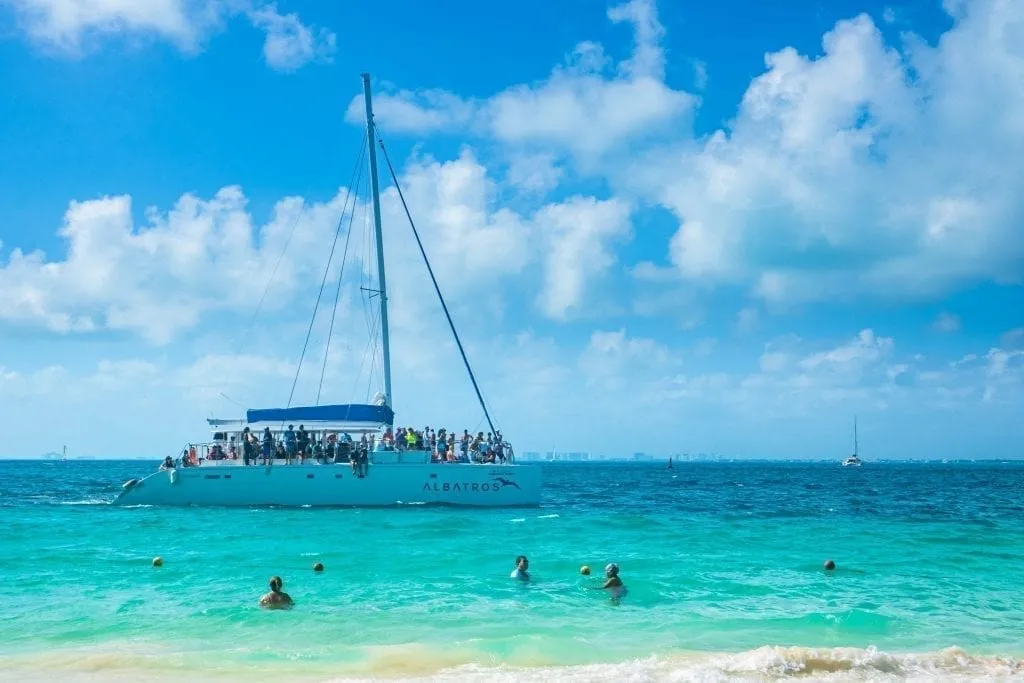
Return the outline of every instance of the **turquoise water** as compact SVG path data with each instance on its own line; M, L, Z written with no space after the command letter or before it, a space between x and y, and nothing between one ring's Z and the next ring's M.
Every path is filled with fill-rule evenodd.
M1024 468L1021 464L898 464L843 468L835 464L679 464L671 471L658 464L546 465L544 505L526 510L443 509L414 506L390 509L123 509L108 505L122 480L152 471L156 462L0 462L0 504L5 520L0 546L7 607L0 616L0 671L17 680L334 680L365 677L502 680L757 680L795 675L814 678L999 677L1014 673L1024 652ZM255 606L272 574L280 575L298 605L290 612L263 612ZM593 586L607 561L619 562L629 593L618 605ZM530 557L533 581L526 586L507 578L518 553ZM579 576L583 563L596 569L593 579ZM827 557L839 564L832 574L821 569ZM327 567L321 575L310 570L316 560ZM152 557L162 556L164 567L152 568Z

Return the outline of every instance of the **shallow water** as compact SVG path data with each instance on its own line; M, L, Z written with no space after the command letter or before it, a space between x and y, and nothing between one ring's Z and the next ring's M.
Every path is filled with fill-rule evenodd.
M851 469L832 464L759 463L650 465L596 464L545 466L544 506L536 509L494 510L411 507L386 509L125 509L108 506L122 480L150 472L155 462L11 462L0 462L0 510L6 519L0 541L0 568L7 583L8 609L0 617L0 670L20 680L280 679L325 680L366 677L508 680L702 680L788 677L886 680L919 677L978 679L1011 675L1024 652L1024 467L1020 464L873 464ZM298 606L290 612L264 612L254 606L271 574L280 574ZM619 562L629 593L618 605L592 586L608 561ZM516 553L530 556L533 581L526 586L507 578ZM591 579L577 573L583 563L596 569ZM829 557L839 569L827 574L820 566ZM315 560L327 566L321 575L310 571ZM158 554L166 564L157 570L149 564Z

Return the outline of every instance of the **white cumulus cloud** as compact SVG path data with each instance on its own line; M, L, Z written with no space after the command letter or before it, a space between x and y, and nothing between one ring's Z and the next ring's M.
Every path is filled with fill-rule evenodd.
M254 310L272 279L264 308L275 311L291 305L317 285L348 193L344 188L328 202L309 202L298 196L278 201L269 220L261 224L250 215L242 188L226 187L207 200L186 193L167 212L150 206L137 221L131 196L119 196L71 202L59 231L66 253L53 255L13 248L0 255L0 321L27 327L40 327L62 334L112 330L129 332L163 345L219 314L245 314ZM498 183L468 149L448 162L413 157L402 172L402 187L442 290L455 306L472 299L474 322L501 318L502 292L509 276L519 276L532 267L543 276L527 278L529 291L538 298L543 313L560 319L586 305L591 284L616 264L615 245L631 237L630 206L622 201L576 196L524 213L500 206ZM381 197L393 325L404 328L410 338L421 339L428 322L436 328L441 319L422 261L395 188L386 184ZM367 228L368 208L360 201L354 228L356 239L348 260L363 260L348 276L375 269ZM339 255L329 280L337 277ZM444 339L445 332L433 329L434 337Z
M1020 283L1024 274L1024 242L1019 236L1024 206L1024 92L1015 85L1024 79L1024 4L1004 0L967 0L947 5L953 24L934 46L908 32L897 45L889 42L867 14L841 21L822 37L822 55L809 57L788 46L766 54L765 71L748 84L735 116L721 129L695 139L687 122L697 98L665 84L664 30L652 1L637 0L608 10L610 21L632 25L635 43L630 57L615 63L598 43L583 41L543 81L512 85L485 99L465 98L449 92L407 90L381 97L380 118L389 129L423 133L449 131L479 135L501 143L501 153L516 160L541 152L558 161L566 153L576 168L557 164L558 174L529 173L525 166L511 165L509 181L550 192L580 177L610 180L616 193L641 197L671 211L680 225L667 247L668 260L680 276L707 286L739 286L772 305L865 298L931 301L959 287L979 282Z
M263 50L266 63L272 68L284 72L294 71L310 62L329 62L333 56L336 46L336 37L334 33L324 28L319 29L305 25L295 13L283 15L278 12L275 4L270 4L251 11L249 15L254 25L267 33Z
M0 320L43 327L62 333L100 329L129 330L157 343L167 343L180 331L196 326L205 314L228 310L252 310L292 234L288 257L281 261L270 303L280 305L322 266L318 246L330 242L346 194L342 191L328 203L307 205L300 197L280 200L269 223L257 227L246 210L246 199L238 187L227 187L208 200L185 194L169 212L148 209L146 223L137 226L133 219L131 197L121 196L71 203L59 233L68 248L63 260L52 260L40 251L25 253L15 247L0 268Z
M635 0L607 11L611 22L631 25L636 40L631 57L614 65L599 44L587 40L576 45L563 64L555 67L547 78L536 83L511 86L486 99L464 98L456 94L437 90L383 92L374 98L375 113L385 131L421 134L448 131L490 136L516 148L549 148L573 154L588 161L632 139L650 137L683 123L697 101L690 93L670 88L664 81L665 57L661 42L664 33L653 0ZM348 109L349 121L362 122L361 98L355 98Z
M84 37L90 34L148 33L169 40L185 50L194 50L206 34L220 23L226 4L218 0L1 0L0 4L8 4L18 12L30 36L35 40L69 50L78 50Z
M305 25L295 13L280 14L275 3L266 4L255 0L0 0L0 5L9 5L15 10L26 32L36 43L71 54L81 54L91 41L114 36L148 36L169 41L187 53L197 52L212 33L222 29L232 17L247 15L253 25L265 32L264 54L267 65L280 71L293 71L307 63L315 61L329 61L335 50L336 36L331 30Z
M670 258L683 276L694 280L745 285L758 296L773 302L818 301L868 296L901 299L931 298L976 281L1020 282L1024 268L1024 246L1019 227L1024 211L1024 92L1017 85L1024 77L1024 5L998 0L964 1L952 27L934 48L911 36L901 48L889 46L868 16L840 22L823 39L823 55L812 59L789 47L766 56L767 71L751 82L731 125L699 141L685 141L646 153L619 175L620 184L653 198L674 213L681 224L670 245Z
M546 206L539 211L534 218L545 252L545 285L539 300L542 311L548 316L557 319L564 318L583 302L587 283L610 268L616 263L615 244L631 235L630 213L632 207L618 199L599 201L591 197L573 197L561 203Z

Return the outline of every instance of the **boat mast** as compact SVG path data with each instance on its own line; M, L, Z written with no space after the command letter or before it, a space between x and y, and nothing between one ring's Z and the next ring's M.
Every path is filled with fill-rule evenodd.
M375 127L372 108L370 74L363 72L362 77L364 93L371 193L375 234L380 303L380 315L382 334L382 353L385 401L388 406L393 408L392 398L389 331L383 243L375 145Z
M855 414L854 425L854 439L855 443L854 452L854 456L857 457L858 455L858 447L857 424L857 417Z

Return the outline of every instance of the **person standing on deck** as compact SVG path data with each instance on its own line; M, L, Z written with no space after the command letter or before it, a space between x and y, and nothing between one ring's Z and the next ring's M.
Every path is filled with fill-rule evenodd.
M300 463L304 462L305 457L309 456L310 442L309 433L305 430L304 425L300 425L297 436L298 456L299 454Z
M297 441L296 434L294 430L294 425L289 425L284 434L284 445L287 458L287 463L291 464L291 459L297 455Z
M270 431L269 427L264 429L262 440L262 448L264 463L264 465L269 464L273 458L275 445L274 438Z
M242 436L243 464L246 466L250 465L255 456L253 445L250 439L250 430L248 426L243 429Z

